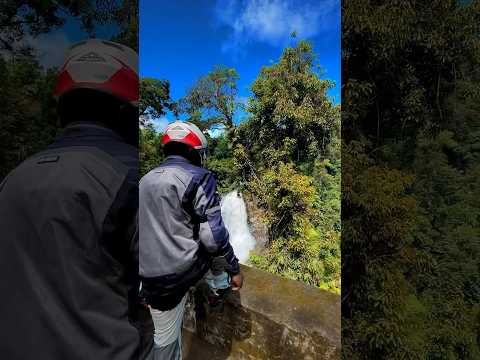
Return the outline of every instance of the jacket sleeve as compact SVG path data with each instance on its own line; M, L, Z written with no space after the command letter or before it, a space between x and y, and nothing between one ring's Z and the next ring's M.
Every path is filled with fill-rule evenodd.
M227 265L225 270L233 275L240 272L238 260L229 241L229 234L224 224L221 213L220 201L220 197L217 192L216 181L212 173L208 173L202 178L198 187L196 193L193 203L193 210L200 222L199 237L200 241L206 250L215 257L223 257Z

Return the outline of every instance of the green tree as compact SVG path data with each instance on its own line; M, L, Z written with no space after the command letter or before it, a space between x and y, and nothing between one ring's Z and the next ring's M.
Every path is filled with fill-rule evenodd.
M253 195L256 203L265 210L265 222L269 229L269 245L265 254L252 256L251 261L256 266L287 277L338 292L340 285L340 154L339 150L340 108L332 103L325 92L334 85L331 81L321 79L312 48L308 42L301 41L294 47L285 49L278 63L262 68L259 75L252 85L253 95L246 108L252 115L236 129L237 144L234 149L234 167L236 175L244 181L244 188Z
M140 118L139 149L140 173L140 178L153 168L157 166L163 159L163 153L160 151L162 134L156 131L151 120L165 115L169 111L176 112L176 105L170 97L170 87L168 81L151 78L140 78L140 95L139 110Z
M55 109L55 103L52 96L55 79L55 73L51 71L45 73L34 60L12 61L0 59L0 104L2 111L0 118L0 180L4 177L11 169L30 155L42 149L52 142L57 132L58 124Z
M138 0L121 0L115 9L108 13L112 17L112 21L118 26L119 30L116 34L112 36L111 40L128 46L133 49L138 53L139 51L139 4Z
M139 176L142 177L152 169L159 165L163 160L163 153L160 151L161 141L163 134L156 132L151 123L145 126L140 128L139 137L139 161L140 165Z
M176 107L175 104L170 97L170 85L168 81L151 78L140 78L140 100L139 104L140 124L145 125L153 118L158 118L166 114L166 111L176 111Z
M200 129L205 130L220 126L226 128L227 134L234 128L234 114L238 106L237 95L237 87L236 83L239 77L235 69L229 68L222 66L216 66L213 70L206 75L199 78L195 84L179 102L181 111L187 114L189 117L188 121L195 123Z
M319 74L311 44L305 41L300 41L296 47L285 49L278 63L263 68L252 86L253 98L248 102L247 111L253 115L241 130L246 130L247 135L239 134L242 143L249 149L258 148L264 149L264 160L270 158L271 149L277 150L285 146L286 139L291 139L288 158L299 163L311 161L319 155L324 155L328 145L333 139L339 128L339 107L333 105L327 95L327 90L334 85L332 81L320 79Z

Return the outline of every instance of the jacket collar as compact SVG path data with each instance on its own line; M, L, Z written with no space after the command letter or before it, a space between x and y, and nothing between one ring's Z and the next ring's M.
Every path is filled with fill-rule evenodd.
M88 122L78 122L67 125L60 136L60 138L68 138L91 137L105 137L114 139L121 140L120 136L118 135L112 130L98 123Z
M165 160L165 162L180 162L189 163L190 165L190 161L187 159L179 155L169 155Z

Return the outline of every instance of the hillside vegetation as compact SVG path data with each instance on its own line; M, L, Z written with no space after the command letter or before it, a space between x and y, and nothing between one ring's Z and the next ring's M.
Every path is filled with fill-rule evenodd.
M342 306L343 354L345 359L480 359L480 317L480 222L479 182L480 96L479 86L480 74L480 2L436 1L392 1L378 2L356 0L343 3L343 35L342 192Z

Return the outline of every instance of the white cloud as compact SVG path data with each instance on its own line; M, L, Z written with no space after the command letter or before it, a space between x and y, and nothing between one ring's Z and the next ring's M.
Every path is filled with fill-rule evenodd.
M340 12L340 0L316 0L312 1L298 0L217 0L216 9L217 18L220 23L230 28L232 32L231 36L223 46L223 50L233 50L252 41L260 41L275 46L283 46L289 42L291 33L295 31L298 38L309 38L331 28L338 20Z

